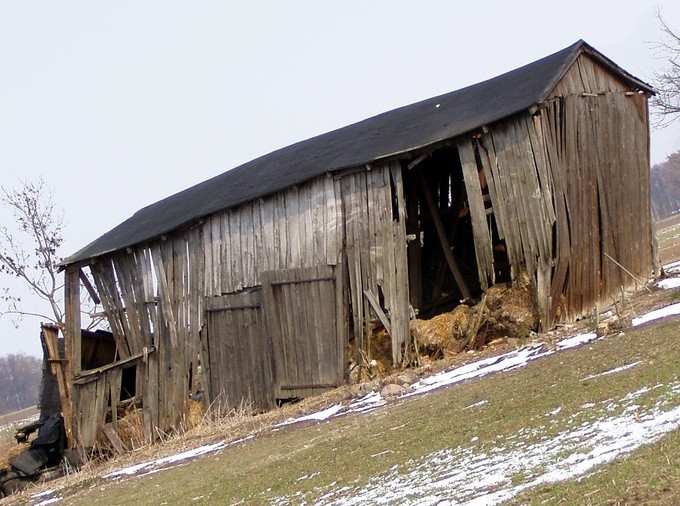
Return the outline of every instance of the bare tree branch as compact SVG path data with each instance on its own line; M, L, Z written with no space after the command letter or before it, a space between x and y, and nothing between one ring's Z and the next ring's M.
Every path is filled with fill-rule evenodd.
M61 259L57 252L63 241L63 212L56 208L52 192L41 177L37 182L23 181L20 189L10 189L0 186L0 202L10 210L13 218L14 226L11 230L7 227L0 227L0 274L18 278L31 293L47 303L51 314L45 314L32 308L27 308L24 301L12 294L9 288L4 287L0 299L5 305L0 314L13 316L15 327L24 316L36 317L57 324L62 324L64 320L63 302L61 297L63 288L58 271L58 265ZM83 313L95 312L97 306L87 296L86 304L91 305ZM96 325L99 321L91 321L90 326Z
M677 120L680 116L680 35L669 26L663 18L661 13L658 9L656 15L661 25L662 41L652 45L666 64L664 68L655 74L655 86L658 92L651 100L655 120L654 122L657 127L665 127Z

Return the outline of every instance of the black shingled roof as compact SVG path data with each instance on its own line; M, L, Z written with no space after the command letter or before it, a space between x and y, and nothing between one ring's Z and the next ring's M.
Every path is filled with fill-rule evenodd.
M311 179L324 173L362 165L450 139L523 111L544 100L579 54L585 51L633 87L648 92L654 92L650 86L629 74L581 40L567 48L522 67L486 81L455 91L393 110L272 152L139 210L130 218L63 261L62 267L153 239L208 215L281 190Z

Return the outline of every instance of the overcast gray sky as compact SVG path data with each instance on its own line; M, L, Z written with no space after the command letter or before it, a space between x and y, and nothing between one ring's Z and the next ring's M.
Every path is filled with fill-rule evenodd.
M0 182L7 187L18 187L21 179L35 180L41 174L54 191L67 219L62 256L71 254L133 214L137 209L270 151L394 108L473 84L535 60L584 39L628 71L649 83L663 63L650 45L662 37L655 12L658 7L669 24L680 31L680 2L673 0L631 2L579 0L563 3L528 1L453 2L449 1L201 1L0 1ZM26 319L17 330L6 317L0 317L0 355L16 352L39 354L39 321ZM658 163L680 148L680 124L652 133L652 163ZM12 228L11 218L5 210L0 210L0 224Z

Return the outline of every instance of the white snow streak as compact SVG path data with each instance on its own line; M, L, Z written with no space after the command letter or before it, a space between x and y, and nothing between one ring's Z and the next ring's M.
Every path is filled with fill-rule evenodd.
M676 315L680 314L680 303L676 303L650 312L646 314L636 318L632 319L632 325L637 326L651 321L669 316Z
M335 415L344 408L342 404L337 404L321 411L313 413L293 419L287 420L275 425L275 427L281 427L296 423L299 423L305 421L322 421L327 419Z
M492 373L523 367L531 361L555 353L551 350L546 351L543 343L537 342L508 353L473 362L469 364L422 379L411 385L414 391L401 396L402 398L425 393L470 379L482 377Z
M206 445L190 450L166 457L152 461L149 461L122 469L105 475L102 478L118 478L124 476L136 475L141 471L145 471L146 474L160 470L159 468L165 469L177 463L198 457L199 456L216 452L226 447L228 443L222 441L210 445ZM229 443L234 444L252 438L251 437Z
M636 362L615 368L598 374L587 376L580 381L585 381L599 377L613 374L629 369L638 365L642 362L637 360Z
M595 332L589 332L587 333L577 334L577 335L566 338L556 343L559 350L564 350L574 348L582 345L599 339Z

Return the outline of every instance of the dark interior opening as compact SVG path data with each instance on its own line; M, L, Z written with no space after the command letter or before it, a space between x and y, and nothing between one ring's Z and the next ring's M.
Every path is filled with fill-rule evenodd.
M107 331L101 330L91 331L81 330L81 370L92 370L113 363L116 357L116 344L112 333Z
M137 370L136 365L132 365L132 366L124 368L122 371L121 386L121 394L120 401L122 401L135 397L136 393L136 374Z
M460 159L456 147L447 147L435 151L426 159L410 170L406 169L404 174L406 207L408 211L407 224L407 233L409 241L408 254L410 277L411 303L421 314L436 310L440 312L448 307L455 307L464 297L454 277L444 252L445 247L438 233L433 212L425 194L425 186L429 187L436 214L440 220L455 262L470 293L474 298L482 292L478 276L472 228Z

